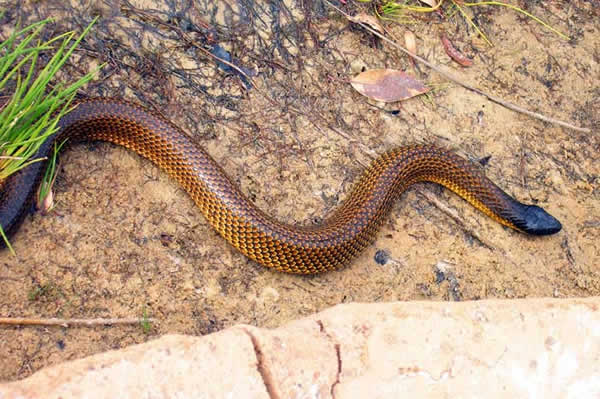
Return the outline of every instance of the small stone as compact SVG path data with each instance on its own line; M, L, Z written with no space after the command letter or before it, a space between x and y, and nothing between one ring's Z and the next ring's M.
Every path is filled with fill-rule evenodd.
M351 71L354 73L359 73L364 71L368 68L367 67L364 61L360 59L356 59L351 62L350 67Z
M390 256L388 252L384 250L377 250L374 257L375 262L381 265L385 265L389 260Z
M550 169L544 181L546 185L553 188L559 193L563 193L564 191L564 181L558 170L554 169Z

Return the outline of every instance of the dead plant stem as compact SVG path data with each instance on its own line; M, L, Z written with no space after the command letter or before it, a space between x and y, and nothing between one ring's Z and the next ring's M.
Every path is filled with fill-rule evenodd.
M91 327L101 325L115 325L138 324L145 322L154 322L155 320L151 318L107 318L85 319L73 319L51 318L31 318L9 317L0 317L0 325L29 325L52 326L61 326L65 327L74 326L80 326Z

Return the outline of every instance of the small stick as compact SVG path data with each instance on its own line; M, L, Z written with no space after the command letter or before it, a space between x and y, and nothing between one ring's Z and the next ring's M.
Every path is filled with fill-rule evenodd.
M478 234L465 224L464 220L460 218L456 211L451 208L445 204L429 191L424 190L420 188L416 191L427 199L427 200L452 219L468 234L480 243L484 247L491 251L498 250L495 246L479 236Z
M30 325L53 326L61 326L65 327L74 326L80 326L91 327L101 325L117 325L138 324L144 322L155 322L155 319L151 318L111 318L81 319L71 319L49 318L46 319L10 317L0 317L0 325Z
M422 63L447 78L447 79L487 98L491 101L517 112L522 113L543 121L555 124L577 131L587 133L591 133L591 129L579 127L557 119L545 116L536 112L530 111L493 95L487 93L469 84L458 79L448 72L420 57L394 42L368 26L358 21L354 21L370 32L416 60ZM328 0L324 0L328 5L336 10L350 20L351 16L332 4Z

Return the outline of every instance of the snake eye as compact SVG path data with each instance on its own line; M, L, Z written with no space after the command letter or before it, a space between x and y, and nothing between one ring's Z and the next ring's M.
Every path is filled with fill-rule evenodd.
M562 227L561 223L555 218L540 207L533 205L526 205L522 210L522 221L521 219L518 227L528 234L537 235L549 235L554 234L560 231Z

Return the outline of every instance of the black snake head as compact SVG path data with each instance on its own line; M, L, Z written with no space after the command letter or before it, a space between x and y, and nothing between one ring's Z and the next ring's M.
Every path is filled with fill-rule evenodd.
M555 218L543 209L535 205L531 205L519 204L519 217L512 221L521 230L529 234L541 236L554 234L560 231L562 227L561 223Z

